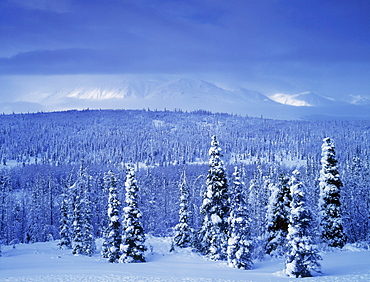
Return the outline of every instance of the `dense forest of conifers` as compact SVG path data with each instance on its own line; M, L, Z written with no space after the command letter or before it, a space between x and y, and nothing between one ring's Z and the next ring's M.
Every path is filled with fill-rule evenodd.
M75 183L81 165L85 166L90 177L93 229L96 237L101 237L104 227L108 224L107 209L108 192L103 185L104 173L112 169L118 179L118 193L124 203L125 164L132 163L136 166L136 176L140 190L139 205L143 215L142 222L145 232L161 236L170 236L178 220L179 198L179 186L184 170L190 191L189 206L192 215L190 221L195 230L200 227L202 219L199 209L202 202L202 193L205 189L211 136L216 135L222 148L223 157L228 177L232 175L235 164L240 168L244 193L248 194L252 182L260 202L252 208L262 219L254 223L253 231L256 240L262 240L265 227L266 204L271 192L269 187L282 174L290 175L293 170L298 169L306 188L306 196L313 212L317 212L318 188L322 140L329 135L335 142L340 176L343 183L341 194L343 226L349 242L369 242L370 223L370 121L284 121L245 117L201 111L196 112L135 110L86 110L48 113L0 115L0 239L3 244L44 241L59 238L60 212L63 191Z

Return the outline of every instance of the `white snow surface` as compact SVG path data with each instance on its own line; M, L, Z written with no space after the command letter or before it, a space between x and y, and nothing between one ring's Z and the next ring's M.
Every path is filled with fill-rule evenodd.
M98 249L95 255L91 257L71 255L70 250L58 250L57 241L29 244L17 244L14 250L12 246L2 246L2 257L0 257L0 281L77 281L81 282L88 281L108 281L112 282L119 281L216 281L297 281L297 279L288 278L283 274L284 264L283 259L266 259L262 262L256 261L252 270L240 270L228 267L226 262L217 262L208 260L189 249L178 249L170 254L171 238L160 238L147 236L148 251L146 253L147 263L119 264L110 264L100 257L101 240L97 240ZM348 245L342 250L323 254L322 268L323 274L310 278L304 278L304 282L313 281L370 281L370 251L357 248L352 245Z

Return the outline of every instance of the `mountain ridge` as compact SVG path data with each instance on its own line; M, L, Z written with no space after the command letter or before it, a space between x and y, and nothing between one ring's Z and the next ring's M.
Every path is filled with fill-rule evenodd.
M320 116L327 119L340 118L361 118L366 119L370 118L370 99L365 97L353 96L351 102L341 101L319 95L312 92L303 92L296 94L284 94L280 93L268 96L256 91L243 88L227 89L210 82L198 79L181 78L172 80L156 79L123 79L116 82L107 81L103 83L96 82L89 85L80 85L66 86L55 91L45 92L35 95L29 94L24 99L31 98L27 102L32 102L33 110L39 105L40 111L47 109L51 111L88 108L105 109L141 109L145 108L174 110L179 109L188 111L199 110L205 110L213 112L219 112L277 119L307 119ZM11 104L0 104L0 109L11 109Z

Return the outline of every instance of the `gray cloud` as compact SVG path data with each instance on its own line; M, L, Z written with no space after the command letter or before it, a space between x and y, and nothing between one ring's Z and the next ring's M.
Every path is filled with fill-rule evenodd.
M31 1L9 0L0 3L0 36L2 40L0 47L0 75L109 74L135 74L152 73L198 75L236 79L261 91L328 91L344 94L349 91L363 95L369 93L370 59L369 17L370 1L360 0L351 3L334 1L269 1L265 0L247 1L206 1L127 0L87 1L66 0L54 1L35 0Z

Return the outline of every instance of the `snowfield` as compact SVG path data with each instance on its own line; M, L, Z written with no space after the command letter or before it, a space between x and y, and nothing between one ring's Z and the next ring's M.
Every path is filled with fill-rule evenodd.
M97 240L98 251L91 257L72 255L71 250L58 250L57 241L29 244L19 244L15 246L2 246L2 257L0 257L0 281L107 281L111 282L120 281L239 281L297 281L297 279L287 278L282 272L284 261L279 259L267 259L263 261L256 261L252 270L241 270L229 268L225 262L210 261L187 248L170 253L171 238L160 238L148 236L147 241L148 250L146 254L147 262L132 264L110 264L100 257L101 240ZM321 261L323 273L311 278L304 278L304 282L313 281L370 281L370 251L347 245L342 251L322 253L323 261Z

